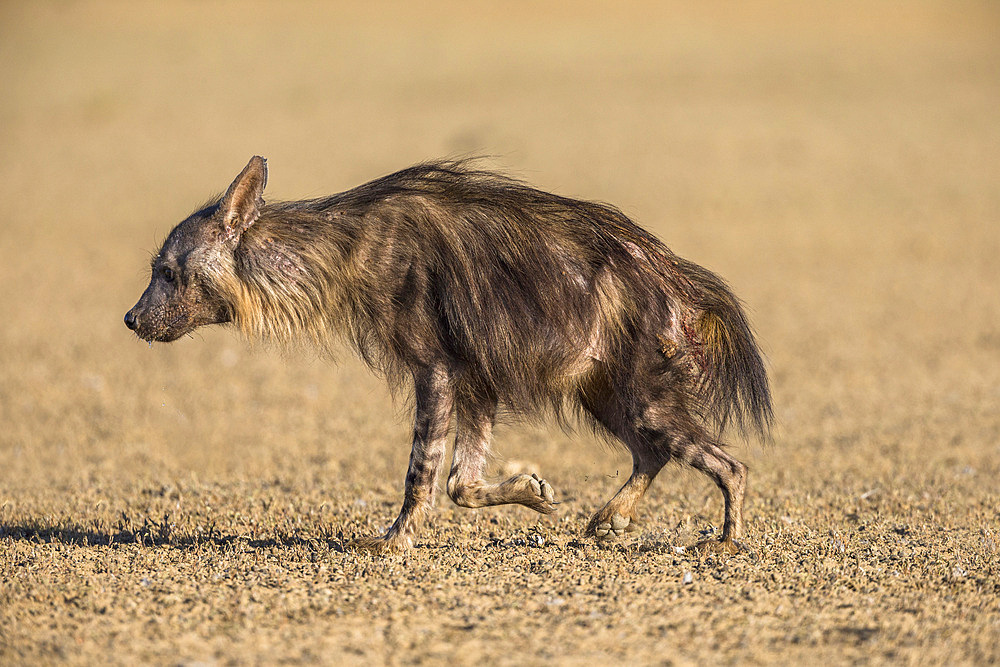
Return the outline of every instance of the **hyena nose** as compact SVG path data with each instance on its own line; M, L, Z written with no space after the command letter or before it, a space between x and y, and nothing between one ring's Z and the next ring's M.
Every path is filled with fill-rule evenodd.
M131 330L135 331L137 324L136 319L132 311L129 311L124 318L124 322L127 327Z

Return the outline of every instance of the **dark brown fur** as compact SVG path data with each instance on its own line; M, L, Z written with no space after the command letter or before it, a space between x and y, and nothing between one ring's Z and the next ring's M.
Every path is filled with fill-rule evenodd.
M772 418L767 376L750 327L737 299L718 276L680 257L614 207L551 195L461 160L417 165L331 197L263 205L266 162L255 156L221 199L209 204L176 226L153 261L153 280L125 321L144 340L173 340L204 324L232 322L248 337L286 343L306 339L324 349L345 338L369 364L396 384L413 383L416 407L414 439L402 513L384 537L365 543L375 549L406 547L432 500L452 418L457 422L455 456L447 487L456 504L471 507L517 502L546 513L555 510L552 487L534 475L520 475L498 484L483 480L493 423L499 415L577 414L633 454L634 472L623 488L591 521L587 532L604 538L632 527L636 505L653 478L669 460L686 463L708 474L722 489L726 508L721 548L732 549L741 529L746 467L723 451L718 439L728 424L765 434Z

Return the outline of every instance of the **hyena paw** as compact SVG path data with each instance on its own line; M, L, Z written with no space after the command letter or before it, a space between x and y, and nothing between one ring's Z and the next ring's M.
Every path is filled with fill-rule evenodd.
M555 505L553 487L545 480L538 477L534 474L532 474L532 490L549 505Z
M556 510L553 487L545 480L540 478L535 474L523 474L512 478L503 484L510 489L511 497L511 502L516 502L544 514L553 514Z
M623 537L626 532L632 532L638 530L638 523L628 516L624 516L617 512L613 512L609 516L602 512L594 516L590 521L586 531L586 535L602 539L611 539Z
M367 553L375 555L382 555L390 553L396 553L404 551L412 547L412 538L391 532L379 537L362 537L353 539L346 544L348 549L361 553Z

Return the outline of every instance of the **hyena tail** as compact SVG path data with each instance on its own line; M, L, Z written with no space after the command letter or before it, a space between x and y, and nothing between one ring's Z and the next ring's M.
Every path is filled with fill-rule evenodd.
M685 275L694 287L697 312L691 322L694 338L699 344L703 365L703 373L698 383L697 394L705 416L716 425L720 433L732 424L745 434L754 433L766 441L773 419L771 395L766 367L752 329L740 302L723 280L713 273L692 263L686 263Z

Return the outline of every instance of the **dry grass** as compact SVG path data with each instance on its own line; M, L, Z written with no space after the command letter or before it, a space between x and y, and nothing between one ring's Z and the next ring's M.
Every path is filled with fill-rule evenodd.
M1000 661L1000 305L999 14L990 3L926 3L791 4L714 12L711 5L631 4L606 17L598 5L539 10L533 4L444 6L248 4L5 3L0 10L0 194L5 206L0 241L0 663L543 662L818 662L987 663ZM336 370L305 355L251 350L225 330L150 349L132 338L120 319L144 286L146 255L175 222L228 181L254 152L270 157L272 197L326 194L427 157L483 151L542 186L570 195L611 200L661 235L675 250L726 275L749 304L771 361L781 428L769 448L739 450L752 469L748 506L750 555L721 560L676 552L721 521L721 501L706 481L683 471L665 471L644 505L647 531L618 544L598 545L579 537L587 517L618 487L628 463L586 436L510 425L497 436L509 468L525 462L553 482L564 508L553 520L512 508L472 512L442 502L414 551L380 560L342 551L343 539L384 529L396 513L408 451L407 416L391 405L380 382L348 358Z

